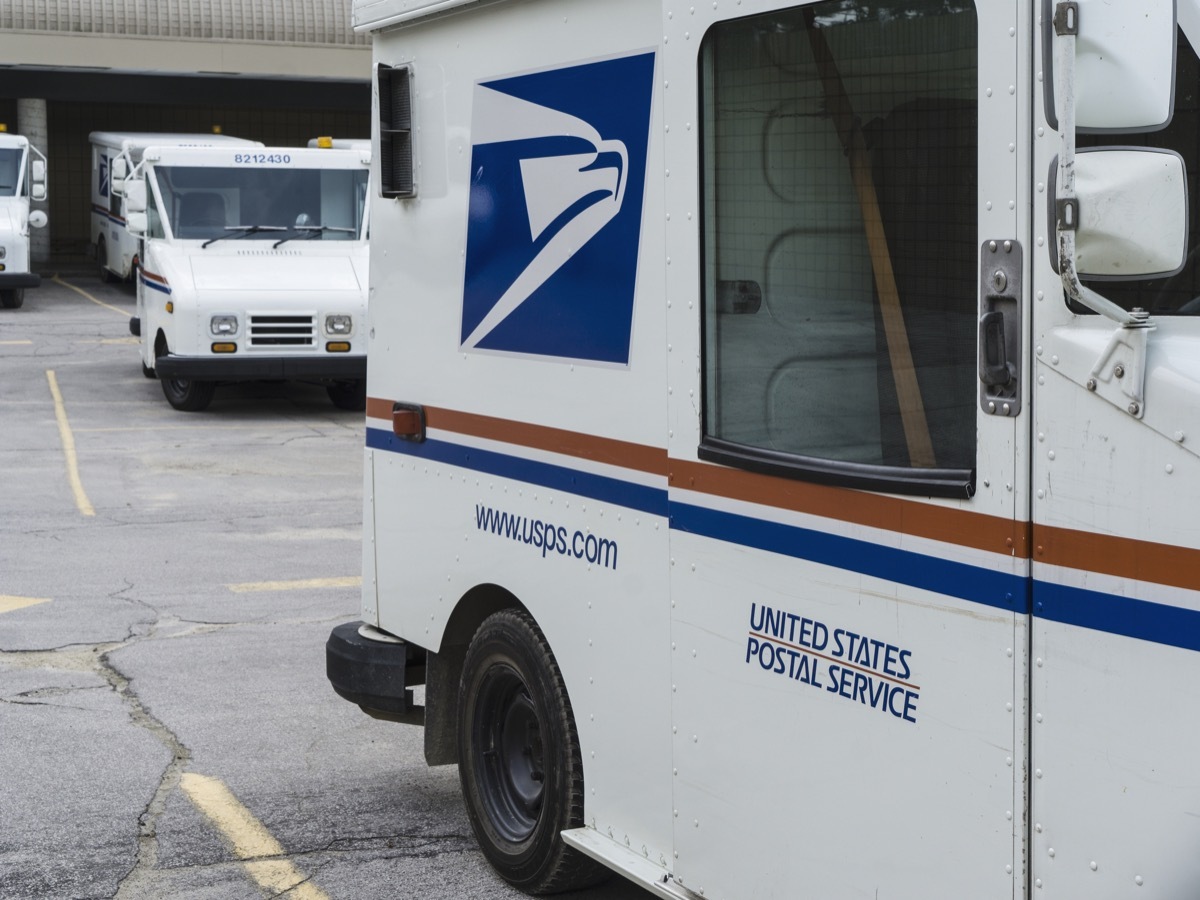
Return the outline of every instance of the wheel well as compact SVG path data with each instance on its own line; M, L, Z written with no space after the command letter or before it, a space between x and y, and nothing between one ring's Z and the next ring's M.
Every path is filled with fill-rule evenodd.
M162 356L167 354L169 348L167 342L164 332L160 329L156 335L154 343L154 354L155 358Z
M439 651L428 654L427 663L425 707L425 753L427 765L441 765L457 763L457 697L466 650L478 628L487 617L503 609L517 608L529 612L512 593L498 585L484 584L472 588L460 599L447 623Z

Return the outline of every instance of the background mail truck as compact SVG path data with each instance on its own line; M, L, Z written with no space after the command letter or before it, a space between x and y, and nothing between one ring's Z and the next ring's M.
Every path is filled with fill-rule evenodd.
M47 217L44 211L30 209L30 201L45 201L47 194L47 173L46 158L22 135L9 133L0 125L0 306L17 309L24 303L24 289L40 285L40 275L31 271L29 229L46 226Z
M137 283L137 316L130 326L139 335L144 374L159 378L168 402L179 410L198 411L207 407L219 382L272 379L306 380L324 384L335 406L361 410L364 400L370 152L366 150L233 146L210 147L152 146L144 149L140 164L130 170L119 159L113 175L125 197L127 230L143 239L144 248Z

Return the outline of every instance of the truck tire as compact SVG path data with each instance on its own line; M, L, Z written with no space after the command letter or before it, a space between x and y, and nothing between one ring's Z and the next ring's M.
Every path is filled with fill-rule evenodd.
M465 655L458 700L458 745L460 778L468 816L484 855L505 880L526 892L542 894L580 889L607 879L609 871L562 840L561 831L583 826L584 792L582 758L571 706L559 667L542 633L527 612L503 609L483 621Z
M3 308L12 309L20 308L23 304L24 298L24 289L0 290L0 304Z
M326 390L331 401L335 407L345 410L360 411L365 409L366 403L366 394L365 381L360 379L355 381L337 382L327 385Z
M167 400L173 408L183 411L196 412L206 409L210 404L214 394L216 386L215 382L178 379L161 379L162 389Z

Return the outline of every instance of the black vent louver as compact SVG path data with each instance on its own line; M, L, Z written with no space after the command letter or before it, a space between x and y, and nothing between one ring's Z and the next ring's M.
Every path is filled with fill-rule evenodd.
M392 67L380 64L377 70L379 97L379 114L381 194L385 197L406 198L415 196L416 190L414 175L412 136L412 109L409 67Z

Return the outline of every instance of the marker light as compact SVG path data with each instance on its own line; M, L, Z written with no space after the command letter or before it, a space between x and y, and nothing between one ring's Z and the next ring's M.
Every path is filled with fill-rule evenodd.
M211 318L210 326L211 334L219 336L228 336L236 334L238 329L238 321L236 316L230 315L216 315Z
M346 335L351 333L352 329L352 317L348 315L328 315L325 320L325 329L327 334L334 335Z
M214 343L211 345L213 353L235 353L237 349L237 345L234 343Z
M326 350L331 353L336 352L349 352L351 346L349 342L327 342L326 346Z
M321 136L317 138L317 147L324 149L332 148L333 144L332 138L328 136Z
M165 305L165 309L168 314L173 313L173 309L174 309L172 301L167 301Z

